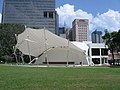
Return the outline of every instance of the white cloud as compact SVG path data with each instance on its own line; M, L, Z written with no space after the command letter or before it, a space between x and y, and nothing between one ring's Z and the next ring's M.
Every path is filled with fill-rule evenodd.
M1 22L2 14L0 12L0 24Z
M91 20L92 20L93 17L92 14L90 14L80 9L76 11L74 10L74 6L72 5L66 4L62 6L61 7L56 9L57 12L59 16L59 22L60 26L64 26L64 23L66 23L66 26L70 27L73 25L71 25L73 20L76 19L80 19L78 18L86 19L84 18Z
M108 11L100 15L99 13L95 18L94 17L93 23L96 29L97 28L105 28L111 31L115 31L119 29L120 29L120 12L112 10L109 9Z
M120 29L120 12L112 10L108 10L108 11L102 14L99 14L96 16L94 18L92 14L87 12L80 9L79 9L76 11L75 12L74 5L66 4L58 8L56 8L56 10L59 16L59 22L60 26L64 26L64 24L65 22L67 27L71 27L73 25L71 25L73 20L76 19L89 19L90 23L90 30L92 31L96 29L101 30L107 29L111 31L114 31Z

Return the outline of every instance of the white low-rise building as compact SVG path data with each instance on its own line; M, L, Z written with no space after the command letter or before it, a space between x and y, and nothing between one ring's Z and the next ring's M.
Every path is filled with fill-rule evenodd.
M89 50L88 55L89 53L90 61L91 61L95 64L93 65L108 65L108 49L105 45L104 43L92 43L90 44L89 45Z
M85 51L87 62L88 60L88 64L91 66L96 65L102 66L100 65L108 65L108 49L106 45L104 44L106 43L93 43L90 41L86 41L84 42L72 42L72 43L84 51Z

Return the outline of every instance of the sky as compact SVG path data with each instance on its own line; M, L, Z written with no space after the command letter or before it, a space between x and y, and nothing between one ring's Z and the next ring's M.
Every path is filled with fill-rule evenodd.
M73 20L76 19L89 19L90 26L88 27L90 27L90 31L92 31L96 29L99 30L104 31L104 29L108 29L108 31L116 31L120 29L120 0L56 0L56 10L59 16L59 26L61 26L61 27L65 25L69 28L73 26L71 25ZM0 0L0 18L1 20L2 6L2 0Z
M57 0L56 5L56 7L59 7L65 5L63 4L68 4L76 6L74 8L75 10L82 9L84 11L89 12L87 13L92 13L94 16L98 14L99 13L103 13L107 11L109 10L107 9L120 10L120 5L119 7L120 3L120 0Z

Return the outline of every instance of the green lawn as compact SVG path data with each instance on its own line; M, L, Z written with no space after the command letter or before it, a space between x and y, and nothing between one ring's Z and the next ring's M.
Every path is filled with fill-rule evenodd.
M0 90L120 90L120 68L101 67L22 67L16 66L0 65Z

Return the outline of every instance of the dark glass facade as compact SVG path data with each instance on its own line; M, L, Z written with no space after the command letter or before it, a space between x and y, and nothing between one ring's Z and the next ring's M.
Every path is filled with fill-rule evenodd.
M96 31L92 32L91 36L92 34L92 43L103 43L102 35L102 31L100 31L94 30Z
M59 21L55 19L57 19L57 14L55 10L55 0L3 0L3 8L2 23L9 23L22 24L27 26L28 27L41 28L45 28L49 30L54 33L56 32L58 26L57 25L57 21Z
M59 27L59 36L61 34L65 34L65 27Z

